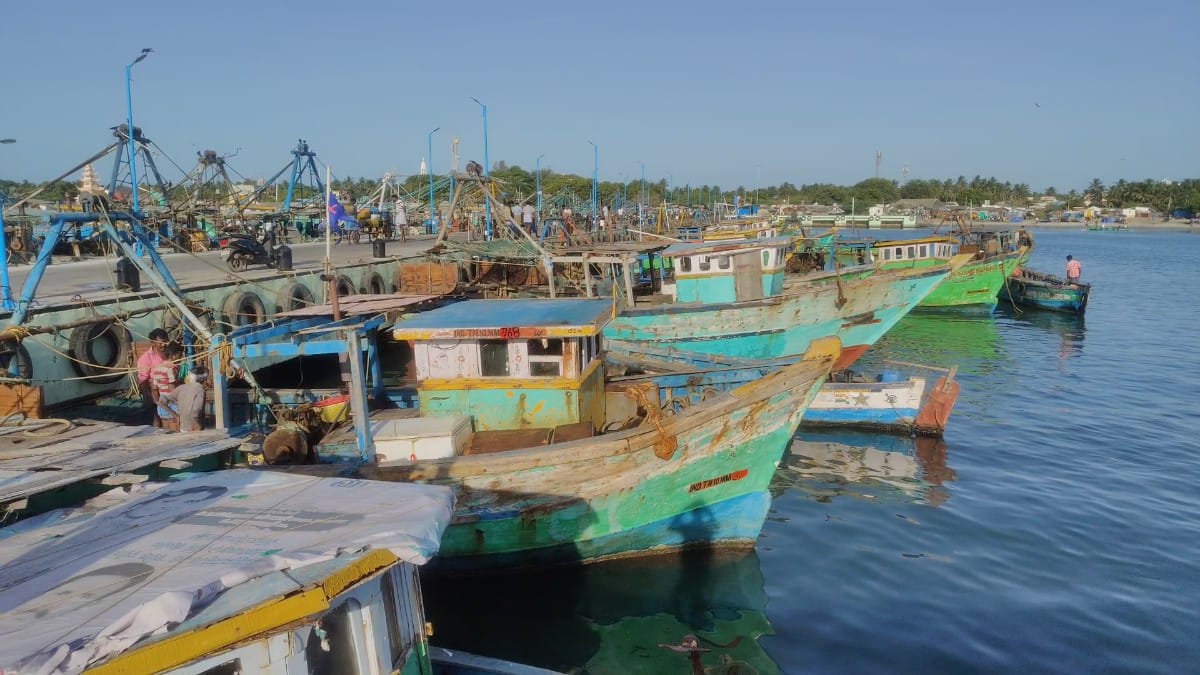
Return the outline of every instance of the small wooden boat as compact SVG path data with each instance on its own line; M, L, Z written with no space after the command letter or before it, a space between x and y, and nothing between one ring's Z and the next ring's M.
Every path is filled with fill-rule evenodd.
M1082 315L1085 311L1090 293L1091 285L1071 282L1049 274L1027 269L1020 269L1007 281L1006 292L1014 304L1023 306Z
M875 379L847 371L834 372L830 381L823 384L801 421L801 428L833 427L928 436L942 436L961 387L954 378L956 370L908 364L919 368L945 371L931 388L926 377L901 375L887 370ZM765 360L740 359L647 346L635 354L621 349L611 350L607 357L610 364L641 373L610 378L608 387L619 387L641 382L653 382L660 392L662 403L679 409L698 403L714 393L753 381L789 363L787 359Z

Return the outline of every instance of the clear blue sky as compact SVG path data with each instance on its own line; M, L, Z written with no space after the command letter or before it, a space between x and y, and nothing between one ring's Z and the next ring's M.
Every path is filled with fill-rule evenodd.
M649 178L671 175L674 183L740 185L823 182L849 183L872 176L876 149L884 153L882 176L899 179L906 163L912 178L985 175L1059 189L1082 188L1090 178L1182 178L1200 175L1200 2L1193 0L1127 2L922 2L882 1L606 2L265 2L254 0L73 2L33 0L6 4L0 17L0 55L6 72L0 104L0 136L19 140L0 147L0 177L45 180L109 143L109 127L125 119L123 67L145 46L156 52L134 68L134 122L187 170L201 148L240 153L228 162L244 176L263 177L285 165L296 139L303 136L338 175L379 177L385 171L414 174L426 151L426 133L435 127L434 170L447 169L451 137L460 137L463 160L483 160L482 119L471 95L489 104L490 158L532 168L537 155L552 169L590 175L593 139L600 147L601 179L636 178L642 160Z

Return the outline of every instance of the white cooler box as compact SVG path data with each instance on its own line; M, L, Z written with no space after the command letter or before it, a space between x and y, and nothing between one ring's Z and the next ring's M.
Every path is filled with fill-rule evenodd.
M422 459L448 458L460 454L473 433L471 417L463 415L440 417L419 417L384 420L372 423L371 431L380 464L398 461L412 461Z

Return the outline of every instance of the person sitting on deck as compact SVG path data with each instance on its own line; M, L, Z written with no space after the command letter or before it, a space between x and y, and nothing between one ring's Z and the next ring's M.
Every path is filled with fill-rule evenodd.
M1073 259L1072 255L1066 255L1066 273L1068 282L1075 284L1079 284L1082 271L1082 267L1080 261Z
M179 425L179 432L194 432L202 430L204 425L207 370L203 365L197 365L186 377L185 382L171 392L162 396L169 404L174 403Z

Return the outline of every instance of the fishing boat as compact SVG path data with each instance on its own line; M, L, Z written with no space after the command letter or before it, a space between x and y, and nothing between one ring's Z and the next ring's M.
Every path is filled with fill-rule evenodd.
M1009 279L1006 292L1014 303L1022 306L1081 315L1085 312L1091 288L1091 284L1074 283L1052 275L1027 269L1022 269Z
M797 275L786 275L787 257L792 246L791 237L762 239L674 244L661 252L663 258L671 259L675 274L671 283L664 283L662 294L641 297L605 327L604 336L607 346L635 352L643 345L654 344L672 349L755 359L779 358L804 353L813 340L836 335L844 347L835 368L848 367L901 318L946 279L956 265L963 264L969 256L915 269L881 269L868 265Z
M802 428L840 428L910 435L942 436L960 391L955 368L944 369L916 364L903 364L946 373L931 386L924 376L906 376L896 371L886 370L874 378L847 370L833 373L810 404L801 423ZM696 353L671 352L647 345L636 353L615 349L606 356L610 365L638 373L614 375L609 381L609 387L627 386L650 381L658 388L661 404L681 409L700 402L717 391L722 391L753 381L790 362L786 359L762 360L741 359Z
M392 339L410 348L418 407L366 413L366 379L359 358L349 358L354 428L327 436L314 446L319 459L333 465L296 467L304 471L343 473L374 480L434 483L454 487L457 497L455 516L442 539L438 569L499 569L585 562L693 547L753 547L771 501L765 491L786 443L840 352L836 339L815 342L805 359L677 413L662 408L653 385L615 390L605 385L600 336L616 309L612 301L596 299L521 300L469 300L413 315L385 329ZM326 345L354 355L366 348L366 364L379 362L370 345L380 337L373 321L347 318L338 323L246 327L226 336L233 359L271 352L281 356L320 353ZM267 437L267 461L277 462L301 442L280 443ZM225 388L228 382L218 374L213 387ZM282 437L298 438L297 431L280 430Z
M278 673L432 673L426 626L417 569L435 555L453 509L453 491L437 486L405 485L234 469L169 483L145 484L136 492L103 495L104 503L48 513L0 530L0 589L0 669L15 673Z
M937 236L906 240L877 241L870 244L870 259L885 269L919 269L943 264L958 254L971 254L971 260L954 270L947 279L921 300L918 306L925 308L981 305L990 308L994 307L1007 277L1025 262L1032 249L1032 237L1026 238L1027 244L1021 244L1021 235L1005 230L988 231L976 230L956 236Z

